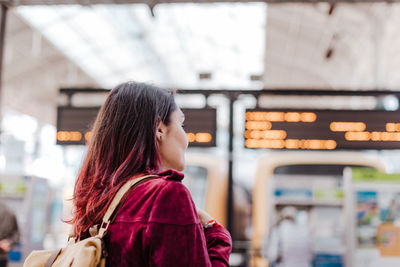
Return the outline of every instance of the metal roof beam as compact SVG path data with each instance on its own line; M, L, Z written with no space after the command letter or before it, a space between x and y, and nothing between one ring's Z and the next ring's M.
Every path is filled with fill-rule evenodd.
M400 2L400 0L329 0L325 1L321 0L0 0L0 4L5 4L9 6L49 5L84 5L84 6L100 4L147 4L153 6L157 4L170 3L240 3L238 2L247 3L254 2L277 3L317 3L321 2L332 3L370 3L385 2L389 3Z
M392 95L400 99L400 91L382 90L366 90L362 91L342 90L315 89L315 90L304 89L298 88L300 89L274 89L252 90L231 90L233 89L228 90L218 89L214 90L196 89L176 89L177 94L202 94L206 95L219 94L223 94L229 96L236 96L246 94L257 96L263 95L298 96L302 95L303 96L371 96L375 97ZM111 91L111 89L97 88L62 88L58 91L62 94L87 93L107 93Z

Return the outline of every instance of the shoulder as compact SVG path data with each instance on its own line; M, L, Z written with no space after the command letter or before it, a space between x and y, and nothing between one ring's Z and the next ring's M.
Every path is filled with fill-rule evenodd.
M151 201L157 198L161 194L167 194L175 190L184 190L186 189L181 182L184 176L183 174L173 170L169 170L162 172L154 174L155 177L150 178L138 183L134 190L134 192L129 195L126 202L133 202L130 205L137 201L139 195L141 199L145 199ZM186 193L190 194L189 192Z
M157 174L156 175L158 176L153 178L155 179L150 179L142 184L138 186L139 191L144 190L148 190L152 191L153 195L156 199L162 197L163 195L167 195L171 194L173 195L178 192L190 196L190 193L186 187L182 183L183 177L184 179L184 174L171 169Z
M189 191L181 182L184 176L183 174L173 170L169 170L157 174L157 178L151 179L144 182L137 186L129 195L125 203L118 214L115 222L130 222L137 221L185 225L199 223L196 208Z
M160 173L161 179L157 179L160 187L157 195L154 201L152 211L150 215L149 222L167 223L176 224L181 224L183 225L199 223L197 212L190 193L188 189L182 184L183 174L173 170L169 170L162 173Z
M159 201L164 198L169 198L168 205L173 205L180 202L193 202L189 191L186 187L182 182L183 178L184 178L184 174L171 169L166 171L165 171L158 174L161 179L155 179L158 180L159 191L158 195L156 199Z

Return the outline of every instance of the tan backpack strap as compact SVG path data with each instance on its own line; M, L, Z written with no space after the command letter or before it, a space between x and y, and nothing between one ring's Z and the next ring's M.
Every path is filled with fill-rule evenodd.
M44 266L45 267L51 267L52 265L55 261L59 254L61 253L62 249L59 249L54 251L46 262Z
M146 176L141 177L134 179L132 179L126 182L118 191L114 197L107 210L103 218L99 231L98 235L101 239L104 236L111 222L111 218L115 210L118 206L120 202L127 192L133 187L140 183L142 180L153 177L157 177L157 175L148 175Z

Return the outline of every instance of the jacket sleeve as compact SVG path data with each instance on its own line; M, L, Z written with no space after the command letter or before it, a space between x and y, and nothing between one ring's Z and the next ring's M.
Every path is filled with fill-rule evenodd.
M189 192L180 182L174 181L168 181L157 197L154 203L145 235L145 240L148 256L150 260L149 266L213 266L217 267L222 266L229 266L229 256L232 244L229 233L225 229L216 227L204 231L197 215L196 209Z
M232 246L232 242L231 237L229 233L225 228L221 227L213 227L205 230L205 234L207 245L207 249L212 266L229 266L229 256L231 252Z

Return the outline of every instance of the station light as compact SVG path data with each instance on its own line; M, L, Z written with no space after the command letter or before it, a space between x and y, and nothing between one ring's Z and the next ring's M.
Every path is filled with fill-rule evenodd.
M299 122L301 120L301 116L300 113L296 112L287 112L289 113L285 113L285 120L288 122Z
M345 135L345 139L348 141L369 141L371 138L371 134L368 132L346 132Z
M371 135L371 140L374 141L382 141L386 142L391 141L400 141L400 132L372 132Z
M74 142L81 141L82 137L82 135L80 132L74 131L58 131L57 134L57 140L60 141L72 141Z
M315 113L311 112L304 112L302 113L301 114L301 121L304 122L315 122L317 118L317 115Z
M89 131L84 134L84 135L86 142L88 142L92 136L92 131Z
M246 115L246 119L249 121L265 121L276 122L280 122L285 120L285 113L283 112L248 112Z
M186 133L188 140L189 143L195 142L196 138L196 135L193 133Z
M253 139L249 139L245 141L245 143L246 147L251 148L268 148L281 149L285 147L285 141L283 140L261 140Z
M186 133L189 143L210 143L213 139L211 134L210 133L206 133L202 132L196 133L188 132L190 133Z
M386 131L391 132L400 132L400 123L386 123Z
M272 122L281 122L285 120L285 113L283 112L267 112L266 115L267 120L271 121Z
M288 149L299 149L301 148L300 143L298 139L287 139L285 143L285 147Z
M209 133L196 133L196 142L201 143L208 143L212 141L212 135Z
M246 120L249 121L268 121L266 112L247 112L246 115Z
M267 130L271 129L272 125L271 122L267 121L249 121L245 123L245 128L249 130Z
M245 133L245 137L251 139L285 139L287 135L286 131L282 130L267 130L263 131L255 130L247 130Z
M331 150L336 148L336 141L332 140L324 140L313 139L309 140L300 140L301 144L301 147L304 149L319 150L324 149Z
M268 112L256 111L254 112L246 112L246 120L249 122L285 122L283 121L290 122L315 122L317 118L317 117L316 113L312 112L272 112L274 111Z
M300 139L302 140L297 139L277 140L271 140L247 139L245 142L245 147L250 148L259 148L282 149L284 148L289 149L295 149L318 150L332 150L336 148L337 144L335 140L330 140L308 139Z
M331 122L330 125L330 130L334 132L345 132L349 131L354 132L360 132L365 130L366 128L366 124L363 122Z
M337 146L337 142L334 140L328 140L326 141L325 142L326 147L328 150L332 150L336 148Z

